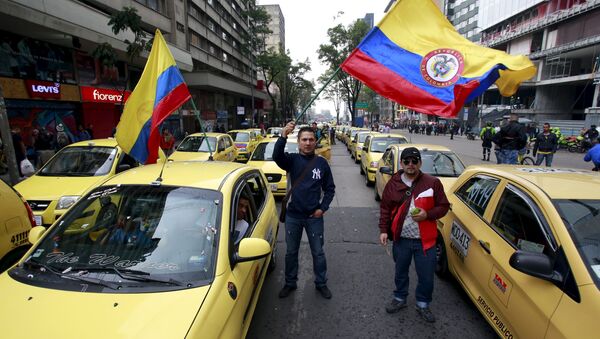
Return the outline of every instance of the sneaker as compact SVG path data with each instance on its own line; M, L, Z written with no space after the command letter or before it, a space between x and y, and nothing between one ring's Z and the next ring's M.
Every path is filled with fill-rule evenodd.
M297 287L287 286L286 284L280 291L278 296L280 297L278 298L284 298L288 297L291 293L293 291L297 289Z
M330 290L329 290L327 286L323 286L319 287L316 287L317 291L321 294L322 297L326 299L330 299L332 298L332 294Z
M432 323L436 321L435 317L431 311L429 307L422 308L417 306L416 309L417 313L426 321L430 323Z
M399 300L395 298L393 298L391 302L386 306L386 312L389 313L395 313L399 311L407 306L407 304L406 300Z

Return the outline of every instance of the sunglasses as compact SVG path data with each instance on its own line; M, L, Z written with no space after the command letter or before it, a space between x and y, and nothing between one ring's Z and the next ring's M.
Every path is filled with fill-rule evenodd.
M403 159L402 161L404 165L408 165L412 163L413 165L417 165L419 162L419 160L418 159L410 158L406 158L408 159Z

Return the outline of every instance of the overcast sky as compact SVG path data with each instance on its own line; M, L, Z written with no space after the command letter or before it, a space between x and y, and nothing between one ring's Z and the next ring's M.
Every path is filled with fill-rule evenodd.
M328 68L319 62L317 51L320 44L328 43L327 29L341 23L347 26L359 18L363 18L368 13L373 13L375 26L383 17L385 8L390 0L259 0L258 3L262 5L271 4L278 4L281 8L285 20L286 42L286 49L290 51L291 56L294 61L304 61L307 57L310 61L312 69L307 78L316 82L317 78ZM321 109L331 109L331 114L335 116L335 112L331 103L327 101L318 101L316 105L316 112L319 113ZM336 18L340 11L344 13ZM316 90L320 88L318 84Z

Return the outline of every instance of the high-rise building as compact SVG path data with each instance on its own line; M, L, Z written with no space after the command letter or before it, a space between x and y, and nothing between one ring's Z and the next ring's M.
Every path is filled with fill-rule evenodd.
M479 9L479 0L447 0L444 7L441 3L444 1L438 1L438 6L445 9L446 15L451 23L452 23L458 32L466 38L474 42L480 41L480 29L478 25Z
M269 15L271 19L269 24L269 28L272 33L267 36L266 41L266 48L267 50L272 47L277 51L285 51L285 21L284 16L278 3L273 5L262 5L259 7L263 7Z
M495 87L485 92L484 103L491 105L505 104L521 115L541 123L550 120L560 124L567 124L561 120L579 121L579 125L570 123L571 127L568 133L577 133L580 127L599 122L600 112L599 58L600 52L600 33L598 29L600 20L600 0L513 0L504 2L480 2L480 23L482 31L481 43L487 46L505 51L511 54L523 54L528 56L538 68L537 75L530 81L523 84L512 98L502 98Z
M364 18L361 19L366 23L369 28L373 28L374 26L374 14L372 13L367 13Z
M255 122L252 106L260 110L267 95L256 88L256 76L250 55L244 48L244 40L248 30L248 20L244 13L247 2L239 0L182 0L178 1L160 0L70 0L50 1L0 0L0 37L1 41L0 66L0 83L3 88L10 124L19 126L26 133L34 128L46 128L52 130L56 124L62 123L70 135L75 135L77 125L93 125L95 138L109 136L119 120L122 109L122 94L126 97L141 75L147 56L145 52L133 60L126 56L126 40L134 40L131 32L114 35L108 23L111 16L127 6L133 7L141 17L141 27L151 38L156 28L160 29L185 79L197 107L205 123L210 126L221 125L230 129ZM164 124L178 135L198 130L198 123L188 109L192 106L186 105L180 114L176 114ZM102 43L108 43L115 49L117 58L115 66L109 68L91 54Z

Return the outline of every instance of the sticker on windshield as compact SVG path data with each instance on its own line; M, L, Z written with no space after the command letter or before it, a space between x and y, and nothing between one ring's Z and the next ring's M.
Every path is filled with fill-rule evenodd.
M33 253L32 257L36 258L41 256L43 254L44 250L45 249L38 249Z
M100 191L98 191L91 193L87 199L88 200L89 200L115 193L117 192L119 187L117 186Z

